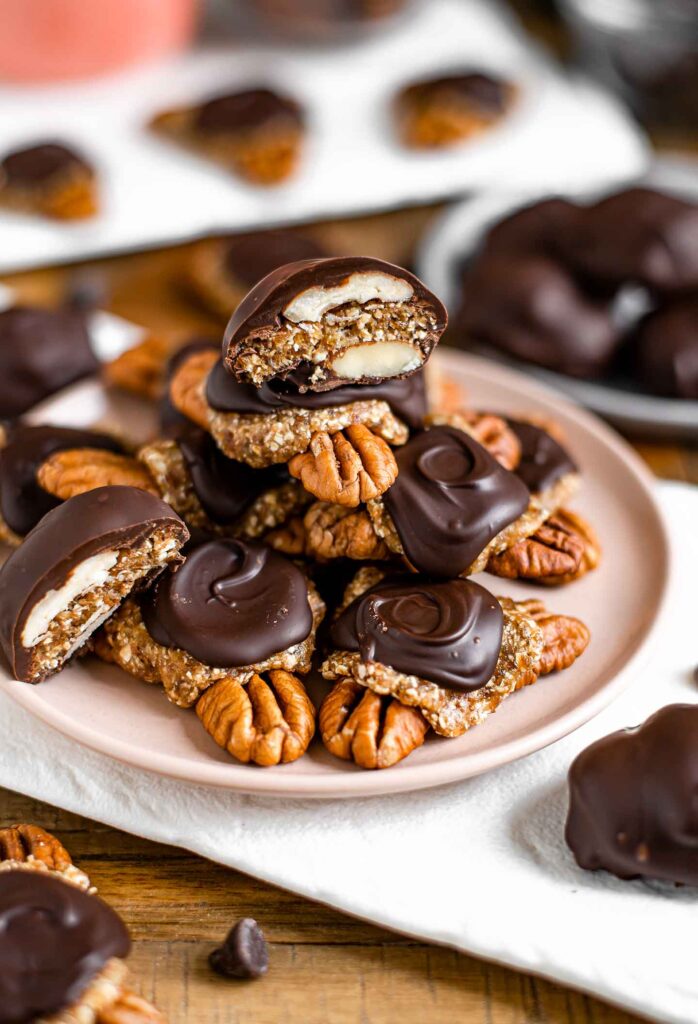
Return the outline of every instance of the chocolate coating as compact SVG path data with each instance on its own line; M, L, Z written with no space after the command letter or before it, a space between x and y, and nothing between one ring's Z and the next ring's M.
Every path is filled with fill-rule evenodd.
M324 258L326 254L322 247L310 237L289 231L279 230L253 233L235 237L228 242L224 257L224 268L230 278L248 288L252 287L269 273L282 265L307 259Z
M255 88L212 98L197 108L195 115L195 126L200 132L211 133L242 132L262 126L279 119L290 120L300 127L304 120L302 108L296 101L265 88Z
M75 496L48 512L0 568L0 642L16 678L23 679L28 675L31 652L22 646L21 637L27 619L34 607L50 590L60 588L74 569L86 559L102 551L138 545L158 527L171 526L182 544L189 536L185 524L168 505L148 492L133 487L106 486Z
M233 373L236 354L248 339L257 333L280 327L284 320L282 311L295 296L312 286L334 287L339 285L355 272L381 272L409 282L412 286L415 298L429 306L435 317L436 326L424 343L427 356L447 326L448 316L443 305L420 280L406 270L384 261L367 257L336 257L332 258L299 261L277 268L260 281L247 295L233 314L226 328L223 343L223 355L227 368ZM343 381L330 379L315 387L318 391L345 385ZM302 383L298 388L302 391L307 389Z
M639 325L635 341L635 349L638 375L647 389L657 394L687 399L698 399L698 293L677 299L649 314Z
M179 435L178 443L191 477L195 492L208 517L216 524L223 525L233 523L262 493L287 481L289 477L285 466L271 467L267 469L252 469L245 464L225 457L208 433L195 427Z
M428 78L410 85L401 92L401 100L409 104L422 105L436 103L451 104L455 101L465 101L486 114L495 115L503 113L506 109L511 92L511 87L507 81L479 71L465 71L436 78Z
M698 205L647 188L633 188L605 198L593 205L581 210L573 223L560 228L557 241L559 251L569 266L586 275L607 282L637 281L661 291L671 291L698 287Z
M43 872L17 870L0 872L0 1024L26 1024L65 1009L78 1001L90 983L112 957L126 958L130 948L129 934L120 917L102 900Z
M581 868L592 870L604 869L624 879L643 877L698 886L698 809L696 803L698 788L698 706L676 704L662 708L638 728L616 732L594 743L576 758L569 772L570 801L565 838Z
M395 482L382 499L393 521L406 556L417 571L438 577L453 578L465 571L496 535L525 511L529 503L529 490L518 477L502 467L484 447L468 435L452 427L435 427L416 434L407 444L395 450L399 473Z
M578 468L565 449L545 430L531 423L508 419L508 425L518 438L521 444L521 458L519 464L514 471L532 493L544 492L563 476L578 472Z
M275 379L256 389L253 385L237 382L221 361L214 366L208 378L206 392L208 402L215 410L245 414L270 414L283 408L324 409L360 401L379 400L387 402L395 415L413 429L420 428L427 413L426 387L423 372L419 371L409 377L392 379L376 383L340 386L324 392L299 391L308 376L302 368L289 374L285 379Z
M482 260L465 278L459 323L468 340L492 345L518 358L574 376L583 377L599 375L608 367L620 340L607 303L599 301L584 293L565 269L553 261L543 257L526 255L506 257L496 255Z
M99 362L93 352L83 316L75 311L67 309L50 310L38 308L17 306L0 312L0 418L12 418L20 415L56 391L96 371L99 367Z
M91 172L90 166L83 156L60 143L48 142L14 151L6 155L0 163L0 183L4 182L13 187L36 187L51 181L50 179L75 169Z
M123 452L122 445L111 436L92 431L50 426L29 426L19 425L10 432L8 443L0 452L0 512L5 523L19 536L27 534L48 511L60 504L60 500L40 487L36 478L37 470L51 454L66 449L87 447L117 452Z
M509 257L514 253L538 254L551 256L555 254L558 234L562 226L570 226L574 224L579 207L557 196L522 207L499 221L490 228L486 236L483 248L488 257L495 253Z
M142 617L151 636L160 646L181 648L208 666L231 668L259 664L271 656L305 640L312 630L312 619L305 576L293 563L261 543L222 539L204 543L189 552L184 563L174 572L167 570L141 599Z
M394 669L461 692L471 692L483 686L494 673L501 647L504 614L497 600L484 588L469 580L432 581L414 576L399 576L386 579L355 600L338 618L331 630L331 642L340 650L359 651L364 662L378 662Z

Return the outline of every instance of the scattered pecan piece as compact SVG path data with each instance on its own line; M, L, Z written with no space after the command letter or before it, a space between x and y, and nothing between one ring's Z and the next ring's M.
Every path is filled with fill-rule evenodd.
M306 552L306 532L303 516L296 516L287 521L284 525L269 532L264 538L264 542L276 550L293 557L303 556Z
M287 465L291 475L301 480L305 489L321 500L349 507L355 507L384 493L396 479L398 471L394 455L386 442L363 424L356 423L332 435L323 431L314 434L307 451L292 458Z
M99 1011L94 1024L166 1024L166 1018L153 1005L131 991L124 991L115 1002Z
M19 824L0 829L0 861L7 860L25 862L30 857L42 862L48 869L60 872L72 865L71 857L57 838L40 827L29 824Z
M304 519L306 553L320 560L339 558L348 558L356 560L385 560L390 556L385 543L376 533L369 515L364 509L358 510L349 509L340 505L316 502L308 510Z
M269 682L255 673L246 688L230 678L222 679L206 690L198 700L196 711L206 730L218 744L241 762L268 766L295 761L305 752L315 731L315 709L299 679L292 674L281 670L272 670L268 672Z
M42 488L59 499L64 500L102 486L113 485L133 486L159 496L159 492L145 466L132 457L99 449L81 448L64 450L53 453L38 469L37 480Z
M405 706L390 696L382 696L362 687L352 679L342 679L336 683L324 699L319 712L319 724L323 743L330 753L345 760L353 760L358 766L368 769L382 769L396 764L422 745L429 727L424 717L417 709Z
M205 395L204 386L210 371L219 358L219 353L215 350L206 349L194 352L182 361L173 375L170 384L170 400L177 410L204 429L208 429L209 415L209 408Z
M561 671L571 666L587 647L590 640L590 630L581 620L569 616L550 614L541 600L532 599L520 603L520 607L537 622L543 632L544 644L540 665L540 674L545 675L555 671Z
M548 585L561 585L579 578L599 564L600 547L592 529L583 518L568 510L562 509L547 520L533 535L520 541L508 549L491 557L486 570L498 576L511 579L533 579L540 583Z
M129 349L105 365L104 374L107 382L126 391L154 400L161 398L165 389L167 364L172 351L171 343L159 336L150 336L140 343Z

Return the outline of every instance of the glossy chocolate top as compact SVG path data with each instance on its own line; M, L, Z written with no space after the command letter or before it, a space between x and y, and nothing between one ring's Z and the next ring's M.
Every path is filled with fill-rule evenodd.
M199 131L211 133L245 131L278 119L289 119L299 126L303 124L304 119L302 107L292 99L265 88L255 88L212 98L197 108L195 115L195 126Z
M325 392L302 392L299 386L306 386L309 374L304 366L290 373L285 379L275 379L256 388L252 385L238 382L220 360L209 374L207 385L207 400L213 409L244 414L269 414L283 408L325 409L360 401L381 400L387 402L395 415L413 429L420 428L427 413L427 397L423 370L408 377L358 385L344 385Z
M693 294L673 301L651 313L639 325L636 341L637 362L640 378L648 389L657 394L687 399L698 399L698 294Z
M16 870L0 872L0 1024L26 1024L59 1012L78 1002L90 983L112 957L126 958L130 949L129 935L121 918L101 899L44 872Z
M7 445L0 452L0 512L4 521L10 529L20 536L27 534L49 510L59 504L60 500L39 487L36 477L38 469L51 454L66 449L90 447L122 453L123 449L118 441L108 435L86 430L51 426L29 426L19 425L11 430Z
M567 452L547 431L531 423L508 419L508 425L518 438L521 444L521 461L514 471L532 493L544 492L565 475L578 472L578 468Z
M466 570L496 535L525 511L529 503L529 490L518 477L502 467L484 447L468 435L452 427L435 427L416 434L407 444L395 450L399 473L395 482L382 499L393 521L406 556L417 571L439 577L454 578Z
M331 642L340 650L359 651L364 662L378 662L408 675L413 675L457 691L470 692L483 686L493 675L500 652L503 626L503 612L497 600L481 586L469 580L436 581L408 575L387 578L354 601L338 618L331 630Z
M577 757L569 772L570 802L565 837L579 865L588 870L604 869L624 879L643 877L698 886L698 812L696 801L698 790L698 705L675 704L663 708L638 728L616 732L592 744Z
M420 104L443 101L449 102L454 99L465 100L484 112L494 114L502 113L506 108L511 92L511 86L506 80L478 71L467 71L435 78L424 79L409 86L401 93L406 101Z
M495 253L510 256L515 253L554 255L556 251L556 241L560 230L563 226L568 227L575 222L579 207L567 200L557 197L553 197L521 207L495 224L489 229L485 238L483 249L488 257Z
M289 263L307 259L324 258L326 254L321 246L310 237L289 231L278 230L254 233L235 237L227 243L224 258L225 271L230 278L248 288L252 287L269 273L281 266Z
M480 260L464 278L459 322L465 341L490 344L518 358L575 376L585 377L603 374L613 357L619 340L619 333L613 323L609 304L582 291L570 273L559 264L542 256L518 254L509 257L497 254Z
M33 146L10 153L0 162L0 185L3 180L10 186L27 187L42 185L53 177L74 169L91 171L90 165L79 153L61 144L51 142Z
M157 643L165 647L183 649L207 666L227 668L253 666L305 640L311 632L312 620L306 580L302 572L289 560L261 543L223 539L206 542L190 550L183 565L173 572L167 570L150 590L141 596L141 612L148 632Z
M560 228L557 242L560 253L570 266L594 279L619 284L625 281L637 281L661 291L674 291L698 287L698 205L671 195L644 188L633 188L607 197L588 207L580 209L578 216L569 226Z
M91 348L84 318L80 313L67 309L50 310L38 308L17 306L0 312L0 418L12 418L22 414L51 394L81 378L97 371L99 363Z
M23 647L21 638L25 623L33 608L49 591L63 586L73 570L88 558L101 552L140 545L156 528L171 526L180 546L189 538L186 526L169 505L147 492L134 487L106 486L73 497L47 513L19 547L13 551L0 570L0 642L16 677L21 680L27 676L31 652Z
M407 282L412 286L414 298L430 308L435 318L435 327L424 343L427 353L436 344L447 325L448 317L444 306L419 279L404 269L378 259L350 256L299 261L279 267L264 278L247 294L230 319L225 332L223 344L223 356L228 369L233 373L235 357L239 349L258 332L262 333L281 327L284 322L283 311L295 296L312 287L332 288L341 285L354 273L382 273ZM341 381L329 380L318 386L319 391L341 385Z
M226 457L208 433L193 426L187 431L182 431L178 438L178 444L190 474L195 493L209 518L215 523L221 525L231 524L264 492L288 481L289 477L285 466L273 466L266 469L253 469L245 464Z

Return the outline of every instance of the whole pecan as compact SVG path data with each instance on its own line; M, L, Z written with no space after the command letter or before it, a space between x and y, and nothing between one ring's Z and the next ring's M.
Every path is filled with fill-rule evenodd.
M545 675L555 671L561 671L571 666L587 647L590 640L590 631L582 621L573 617L551 614L540 600L533 599L519 603L520 607L537 622L543 633L544 645L540 665L540 674Z
M205 691L197 702L196 711L206 730L218 744L241 762L267 766L295 761L305 752L315 731L315 709L301 681L293 674L280 670L273 670L268 672L269 682L257 674L253 675L246 687L229 678L222 679Z
M95 1019L95 1024L167 1024L165 1016L151 1004L141 997L130 991L123 991L111 1005L100 1010Z
M369 515L365 510L354 510L340 505L316 502L308 509L303 520L305 532L305 549L307 554L321 560L340 558L347 558L357 560L385 560L390 556L385 543L376 533Z
M345 430L331 435L323 431L313 434L308 451L292 457L288 464L289 473L301 481L306 490L321 500L349 507L355 507L384 493L396 479L398 471L395 458L387 443L362 423L349 425Z
M172 345L162 337L150 336L137 345L127 350L104 366L104 374L107 382L122 389L153 400L161 398L165 389L165 379L167 364L172 351Z
M306 533L303 516L295 516L290 519L282 526L267 533L264 537L264 542L276 550L293 557L303 556L306 552Z
M40 827L29 824L18 824L0 829L0 861L9 860L23 863L30 857L42 862L49 869L60 872L72 864L71 857L57 838Z
M406 707L390 696L382 696L362 687L352 679L342 679L336 683L324 699L319 712L319 724L323 743L330 753L345 760L353 760L358 766L368 769L380 769L389 767L397 763L423 744L429 726L421 713L414 708Z
M208 429L209 419L209 409L204 390L205 383L210 371L219 358L218 351L206 349L193 352L179 364L170 381L170 400L176 409L203 429Z
M600 557L600 549L591 527L579 516L568 510L561 509L551 517L529 537L518 542L508 549L491 557L486 570L498 576L511 579L532 579L546 585L561 585L579 578L597 565Z
M455 411L430 414L427 418L427 425L449 425L461 430L474 438L493 455L504 468L512 470L518 466L521 456L521 442L503 418L491 413L484 413L466 409Z
M159 496L159 492L145 466L132 457L100 449L82 448L58 451L49 456L37 471L37 481L43 489L62 500L66 500L76 495L107 485L125 485L142 489Z

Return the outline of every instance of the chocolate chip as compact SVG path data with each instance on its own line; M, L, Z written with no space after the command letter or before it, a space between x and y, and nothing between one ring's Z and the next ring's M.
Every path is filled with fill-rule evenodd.
M268 971L268 948L262 930L254 919L246 918L241 920L230 930L222 947L215 950L209 955L209 962L213 970L224 977L244 979L258 978Z

